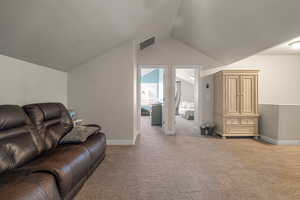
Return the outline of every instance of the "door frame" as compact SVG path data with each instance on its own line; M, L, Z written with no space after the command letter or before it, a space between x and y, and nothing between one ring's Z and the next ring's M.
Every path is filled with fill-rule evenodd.
M172 68L173 72L172 74L173 84L172 82L173 87L172 88L174 96L175 97L176 77L176 69L194 69L195 76L194 85L194 110L195 108L194 119L193 132L196 133L200 133L200 126L202 123L202 114L201 114L203 110L202 107L202 102L200 102L200 98L202 94L202 90L201 77L200 78L201 72L201 66L199 65L174 65ZM176 113L175 100L174 98L173 107L173 118L172 122L174 133L175 136L176 132Z
M167 135L168 131L168 124L165 122L169 121L165 118L168 118L168 115L165 113L168 113L167 109L169 100L168 102L169 97L167 94L167 86L168 74L169 66L167 65L137 65L137 109L137 129L140 134L141 132L141 70L146 68L159 69L164 69L164 92L163 90L164 99L162 112L163 118L163 122L162 129Z
M193 131L196 133L200 133L200 126L202 123L202 116L203 112L202 105L203 102L200 102L200 98L202 95L201 72L201 65L185 65L187 66L181 65L146 65L139 64L137 67L137 110L137 129L138 133L141 133L141 83L140 85L141 79L141 68L157 68L164 69L164 94L163 117L163 127L162 129L166 135L176 135L175 116L175 97L176 73L176 69L180 69L184 68L191 69L195 69L195 86L194 90L195 114Z

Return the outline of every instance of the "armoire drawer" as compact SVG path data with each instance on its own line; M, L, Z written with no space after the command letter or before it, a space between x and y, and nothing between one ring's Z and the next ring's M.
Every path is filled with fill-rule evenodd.
M240 125L241 123L241 119L239 118L226 118L225 120L225 124L228 125Z
M244 125L256 125L257 123L257 118L242 118L241 120L241 124Z
M256 134L257 130L257 129L256 125L227 125L226 128L226 134Z

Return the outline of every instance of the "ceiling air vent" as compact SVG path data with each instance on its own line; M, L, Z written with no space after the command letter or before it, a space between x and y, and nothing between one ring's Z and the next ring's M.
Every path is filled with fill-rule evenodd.
M142 50L154 44L155 43L155 39L157 38L154 37L152 37L140 43L140 50Z

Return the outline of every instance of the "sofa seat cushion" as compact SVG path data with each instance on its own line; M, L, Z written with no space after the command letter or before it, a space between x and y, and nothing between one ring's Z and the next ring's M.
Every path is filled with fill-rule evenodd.
M89 151L85 148L78 146L74 146L67 145L63 146L59 146L54 150L45 154L41 157L30 163L21 169L31 173L36 172L45 172L50 173L54 176L59 187L59 189L63 197L79 182L83 179L86 179L91 165L93 164Z
M106 147L106 137L103 133L99 132L97 133L92 135L88 137L86 141L82 143L71 143L63 144L59 145L59 147L66 146L78 146L81 148L85 148L90 154L92 162L91 171L100 160L103 160L103 157L105 153Z
M51 174L43 173L34 173L27 176L20 177L16 180L15 181L11 181L7 184L3 186L0 187L0 195L1 199L14 200L29 200L27 199L34 200L60 200L61 198L59 194L55 179Z

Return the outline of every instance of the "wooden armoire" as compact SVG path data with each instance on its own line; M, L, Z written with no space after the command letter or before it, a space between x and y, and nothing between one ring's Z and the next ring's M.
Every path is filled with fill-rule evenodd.
M225 138L228 136L252 136L257 137L259 136L258 125L259 116L258 109L258 70L225 70L214 74L214 122L216 126L216 133Z

